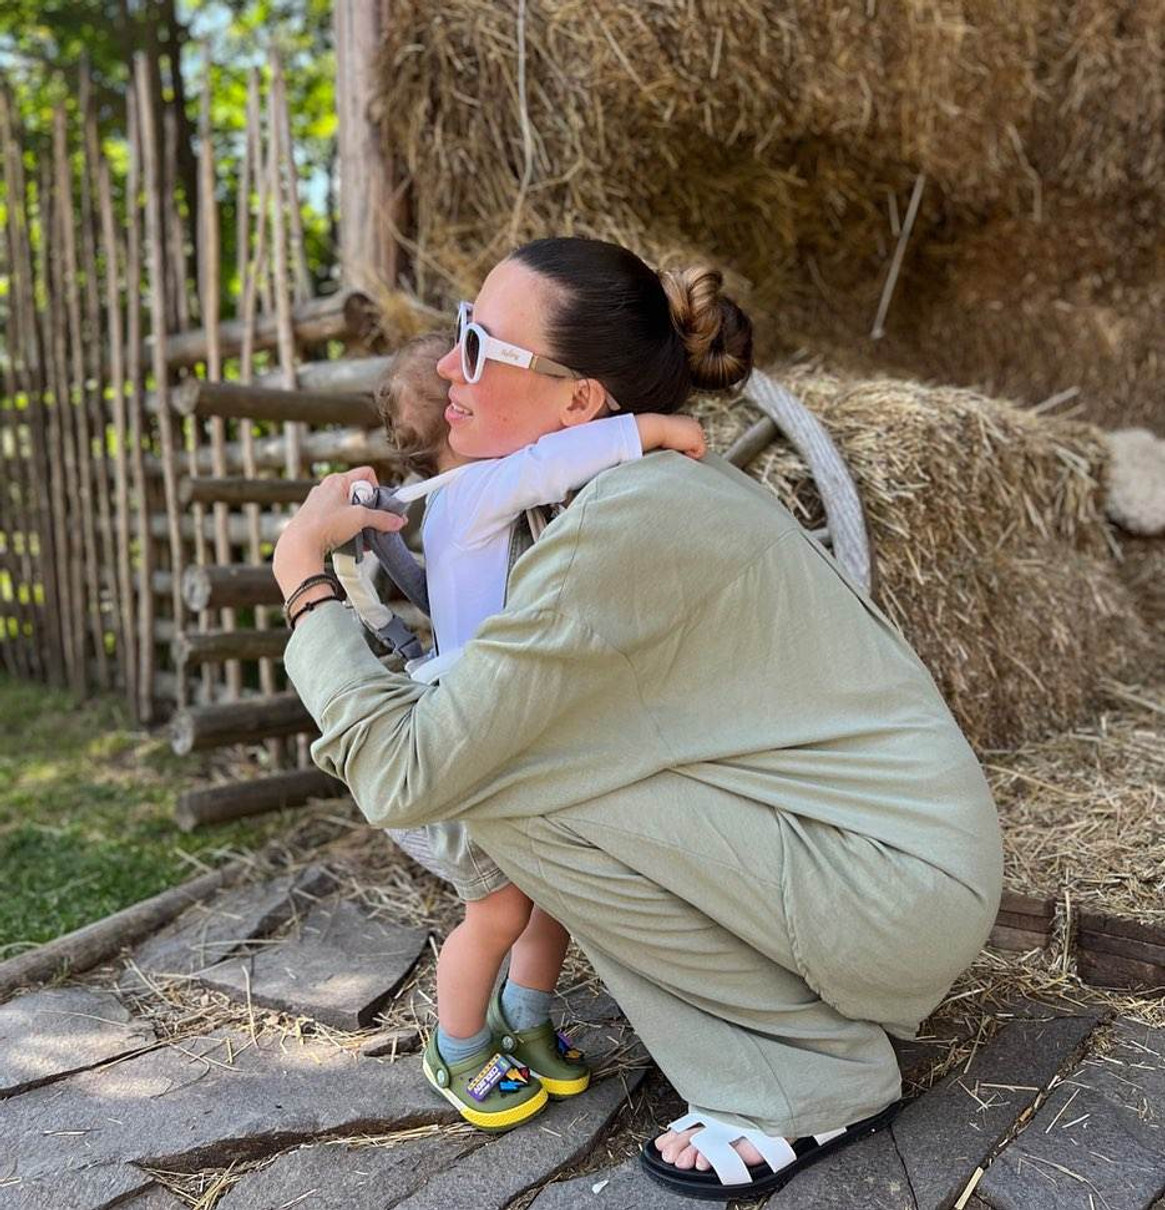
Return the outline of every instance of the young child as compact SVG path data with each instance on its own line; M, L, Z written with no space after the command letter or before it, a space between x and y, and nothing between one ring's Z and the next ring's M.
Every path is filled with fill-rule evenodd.
M435 372L436 361L448 351L448 338L433 334L412 340L399 351L377 394L388 437L402 468L429 477L456 467L465 468L428 497L421 533L436 654L411 674L431 684L452 665L485 618L504 608L513 526L526 509L558 503L597 474L654 448L670 448L698 458L706 451L703 432L697 421L685 416L622 415L555 432L509 457L475 462L458 456L448 444L448 385ZM427 1079L469 1122L485 1130L507 1130L541 1111L548 1097L563 1098L583 1093L591 1078L582 1055L550 1023L549 1007L569 939L565 929L515 888L487 855L468 839L464 825L455 822L389 832L403 849L451 881L465 905L465 919L451 932L439 954L437 970L438 1026L426 1046L423 1068ZM491 996L505 954L511 954L508 977L499 994Z

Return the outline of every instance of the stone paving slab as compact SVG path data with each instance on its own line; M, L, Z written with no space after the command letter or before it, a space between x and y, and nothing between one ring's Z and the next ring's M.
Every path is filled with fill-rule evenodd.
M314 1210L383 1210L408 1196L438 1170L451 1167L463 1154L481 1145L482 1135L451 1137L437 1136L384 1146L351 1147L340 1144L307 1146L281 1155L271 1166L243 1177L217 1204L215 1210L276 1210L300 1206Z
M319 896L328 893L335 885L332 875L322 867L313 866L292 875L224 890L207 901L191 906L170 924L135 947L117 986L124 991L146 991L151 979L190 975L227 957L246 942L264 937L311 910Z
M383 1133L414 1125L455 1120L454 1110L425 1084L417 1057L388 1062L358 1057L327 1042L263 1041L257 1048L247 1034L225 1033L187 1040L102 1069L86 1072L0 1103L0 1207L95 1210L144 1186L136 1164L183 1172L260 1157L329 1132Z
M395 1205L394 1210L449 1210L453 1207L471 1207L475 1210L503 1210L516 1196L551 1179L556 1173L588 1152L642 1080L644 1072L637 1071L593 1085L585 1095L553 1103L530 1124L488 1141L456 1165L429 1180L417 1192Z
M155 1040L154 1030L145 1022L131 1020L131 1014L111 992L81 987L69 987L39 991L21 996L0 1007L0 1100L152 1044Z
M1043 1020L1020 1017L1005 1027L995 1039L975 1053L966 1072L961 1067L933 1089L905 1107L890 1128L919 1210L945 1210L965 1187L976 1167L982 1165L1022 1114L1071 1058L1096 1027L1100 1013Z
M637 1156L618 1166L550 1185L543 1189L531 1205L530 1210L573 1210L593 1206L597 1210L692 1210L698 1203L675 1194L652 1181L642 1172Z
M916 1210L916 1204L907 1174L890 1129L883 1130L841 1148L806 1168L767 1201L764 1206L773 1210Z
M303 923L299 936L266 946L254 955L222 962L200 973L197 979L206 986L227 992L233 999L297 1015L307 1016L342 1030L357 1030L370 1024L377 1011L407 977L427 947L428 930L394 924L369 917L352 903L339 902L315 907Z
M154 1185L143 1192L132 1197L127 1201L118 1201L117 1206L118 1210L188 1210L189 1204L162 1185Z
M1145 1210L1165 1192L1165 1030L1121 1023L1117 1026L1111 1051L1085 1059L1054 1089L1025 1129L994 1161L976 1190L991 1206L1005 1210Z

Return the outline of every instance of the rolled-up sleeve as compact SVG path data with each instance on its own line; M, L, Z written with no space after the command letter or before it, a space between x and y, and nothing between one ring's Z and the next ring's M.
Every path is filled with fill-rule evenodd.
M581 801L662 767L667 761L653 720L643 711L635 728L612 727L612 697L639 692L630 662L580 621L552 610L508 611L491 618L438 685L424 686L385 668L366 645L359 624L345 606L328 603L314 610L298 625L285 650L285 669L322 733L311 749L317 766L345 782L367 820L377 826L408 827L477 813L480 817L541 814Z

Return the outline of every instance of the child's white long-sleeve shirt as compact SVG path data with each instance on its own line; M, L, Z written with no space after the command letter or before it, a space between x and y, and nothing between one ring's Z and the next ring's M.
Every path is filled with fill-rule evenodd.
M557 503L604 470L643 456L636 417L622 414L557 431L506 457L471 463L429 499L422 530L431 618L442 670L448 666L486 618L502 610L505 600L511 532L514 522L527 508Z

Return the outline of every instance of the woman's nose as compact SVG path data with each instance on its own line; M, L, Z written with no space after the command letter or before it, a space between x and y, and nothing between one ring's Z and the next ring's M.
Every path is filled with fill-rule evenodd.
M461 382L462 378L458 346L455 346L439 360L436 367L438 375L449 382Z

